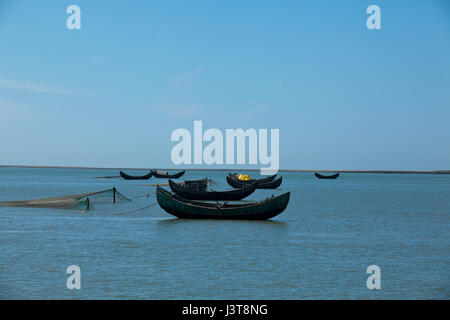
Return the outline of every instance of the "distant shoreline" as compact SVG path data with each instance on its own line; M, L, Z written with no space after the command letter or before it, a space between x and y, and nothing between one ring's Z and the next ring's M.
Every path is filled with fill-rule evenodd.
M409 170L337 170L319 169L315 170L307 169L280 169L279 172L302 172L306 173L321 172L328 172L351 173L373 173L394 174L398 173L405 174L450 174L450 170L437 170L431 171ZM94 167L72 166L45 166L23 165L0 165L0 168L36 168L44 169L42 168L51 169L79 169L102 170L149 170L149 168L126 168L104 167ZM173 170L204 171L243 171L256 172L261 170L259 169L250 169L228 168L209 169L203 168L151 168L157 170Z

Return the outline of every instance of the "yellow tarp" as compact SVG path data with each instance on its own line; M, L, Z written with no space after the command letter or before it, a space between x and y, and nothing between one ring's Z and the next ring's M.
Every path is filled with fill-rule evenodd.
M245 181L246 181L250 180L250 176L249 175L239 174L238 175L238 180Z

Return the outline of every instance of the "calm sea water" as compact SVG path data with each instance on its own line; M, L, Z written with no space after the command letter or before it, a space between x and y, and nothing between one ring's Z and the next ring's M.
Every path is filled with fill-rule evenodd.
M283 183L279 190L258 190L250 199L261 199L269 195L291 191L291 199L286 211L272 220L259 222L239 221L182 220L173 218L157 206L142 211L127 213L155 202L154 187L141 186L145 183L166 182L152 178L147 181L101 180L90 177L119 174L116 170L0 168L0 201L5 201L73 194L107 189L113 186L134 201L113 204L99 203L92 211L0 207L0 298L7 299L311 299L449 299L450 271L449 267L450 239L450 175L380 174L343 174L336 180L319 180L309 173L282 173ZM66 267L77 264L81 269L81 290L67 290ZM184 178L195 179L208 176L219 183L216 189L228 188L225 181L226 172L213 171L203 172L187 172ZM368 290L366 268L374 264L381 268L381 290ZM131 174L144 174L141 170Z

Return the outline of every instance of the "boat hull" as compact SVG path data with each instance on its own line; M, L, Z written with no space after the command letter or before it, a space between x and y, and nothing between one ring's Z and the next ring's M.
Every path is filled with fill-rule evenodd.
M274 180L277 175L277 174L269 176L265 178L257 179L243 180L239 180L236 173L230 173L229 175L230 177L235 179L239 181L242 181L248 183L256 182L261 183L270 182Z
M128 180L147 180L152 177L152 172L148 173L147 175L139 176L132 176L125 173L121 171L120 170L120 175L123 179Z
M184 187L169 179L169 185L173 192L185 199L190 200L199 200L222 201L227 201L239 200L243 199L251 194L255 191L256 183L248 185L243 188L229 191L218 192L212 191L201 191Z
M316 172L315 175L318 179L337 179L335 178L339 177L339 173L338 173L331 175L323 175L319 173Z
M197 180L187 180L179 182L177 182L178 185L182 185L184 188L197 190L200 191L206 191L208 185L208 181L209 181L206 177L205 179Z
M290 196L289 192L282 195L264 200L260 202L236 205L220 204L209 204L196 201L183 200L158 186L156 191L158 204L168 213L178 218L187 219L210 219L233 220L265 220L270 219L278 215L285 210L288 204Z
M282 181L282 177L279 177L281 178L272 181L266 182L257 182L256 187L256 189L275 189L279 187L281 185ZM234 188L242 188L246 186L248 186L249 183L245 181L241 181L233 177L227 175L226 179L228 184Z
M152 170L151 172L155 178L166 179L175 179L179 178L185 174L185 171L182 171L175 174L163 174L156 172L158 171Z

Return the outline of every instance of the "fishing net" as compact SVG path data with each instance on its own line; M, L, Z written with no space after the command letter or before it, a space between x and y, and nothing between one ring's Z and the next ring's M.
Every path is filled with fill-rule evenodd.
M77 208L90 209L93 203L109 201L115 203L119 201L132 201L118 191L114 188L107 190L95 192L64 196L48 198L34 199L30 200L12 201L0 202L0 206L26 207L41 208L53 208L66 209Z

